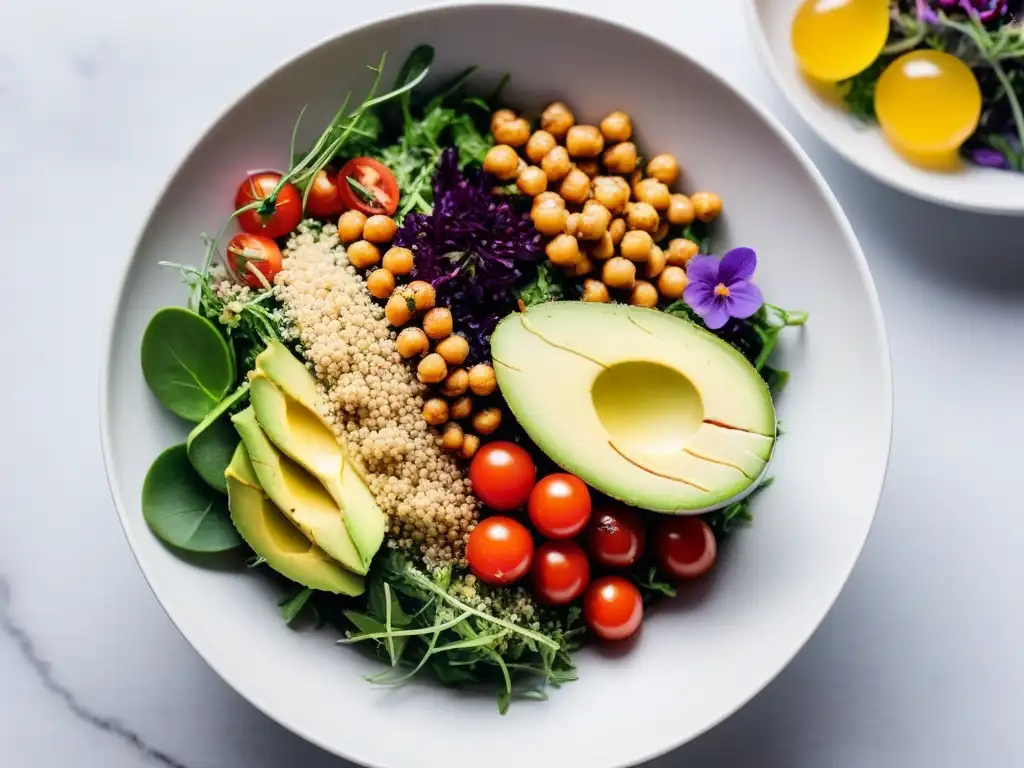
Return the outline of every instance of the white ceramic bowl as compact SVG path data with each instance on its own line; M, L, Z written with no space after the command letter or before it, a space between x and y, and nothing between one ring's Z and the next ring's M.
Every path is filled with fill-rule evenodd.
M796 65L790 42L790 30L793 17L802 0L741 0L750 31L771 75L791 105L821 138L848 161L887 185L919 198L945 206L978 212L998 214L1024 214L1024 174L991 169L965 164L963 170L947 173L924 170L908 163L890 147L877 126L861 124L840 105L832 103L818 95L810 88Z
M104 456L114 499L130 545L161 604L194 648L227 682L267 715L327 750L361 763L392 768L447 768L469 755L493 768L520 768L523 757L549 765L625 766L655 756L695 737L746 703L791 660L830 609L858 557L873 519L887 464L891 423L891 382L887 345L878 301L862 252L832 193L804 154L772 118L698 63L629 29L569 13L539 8L486 5L433 10L385 20L330 40L272 73L221 116L182 163L155 205L124 277L104 362L101 409ZM787 428L772 467L779 480L756 503L757 522L726 549L713 579L649 615L638 643L627 653L610 655L594 649L579 654L580 680L555 692L547 703L519 702L500 718L492 696L452 692L426 681L390 691L371 688L360 676L380 668L352 649L337 647L331 632L295 632L280 622L276 590L263 576L240 569L203 567L168 550L148 530L140 510L140 492L147 467L160 450L184 438L187 428L162 409L147 389L139 367L140 337L154 310L186 299L177 275L156 265L162 259L200 259L198 232L215 231L229 211L236 185L247 169L283 165L295 115L308 102L306 126L322 125L348 90L367 86L367 65L389 50L389 80L409 49L423 41L437 47L436 78L475 63L489 80L511 71L511 98L537 108L553 98L565 98L585 121L621 107L632 112L642 145L677 154L692 186L717 190L726 202L722 241L756 246L762 261L758 280L772 303L810 310L810 326L786 339L782 360L795 374L779 406ZM617 726L615 739L598 730L613 709Z

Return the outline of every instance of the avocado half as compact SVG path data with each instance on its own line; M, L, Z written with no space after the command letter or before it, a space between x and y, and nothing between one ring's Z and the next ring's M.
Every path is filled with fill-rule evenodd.
M562 301L537 305L502 319L491 336L491 351L498 384L507 405L532 440L553 461L604 494L643 509L672 514L701 514L729 505L753 491L765 476L776 442L776 413L765 381L738 350L694 323L654 310L623 305Z

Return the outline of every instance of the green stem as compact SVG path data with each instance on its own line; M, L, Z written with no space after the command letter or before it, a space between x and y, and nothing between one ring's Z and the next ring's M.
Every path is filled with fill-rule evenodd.
M423 628L382 632L362 634L337 641L341 644L352 644L368 640L379 640L397 637L410 637L429 634L436 631L441 631L453 628L474 613L470 608L462 614L442 624Z
M1022 152L1024 152L1024 113L1019 100L1005 71L997 59L991 59L991 65L1004 90L1012 112L1016 126Z

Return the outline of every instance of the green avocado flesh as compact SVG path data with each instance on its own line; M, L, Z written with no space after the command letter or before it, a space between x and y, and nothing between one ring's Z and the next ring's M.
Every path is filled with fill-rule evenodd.
M509 408L535 444L556 463L607 495L643 509L676 514L697 514L716 509L741 498L755 488L767 469L776 438L776 416L768 389L762 378L737 349L692 323L655 310L621 305L565 301L537 305L504 318L491 336L491 349L498 385Z
M313 589L338 594L357 596L364 592L364 578L345 569L301 533L270 500L260 484L244 444L240 442L225 473L232 522L246 543L276 571L294 582Z
M345 525L366 567L382 544L386 526L386 519L356 466L350 459L329 425L321 415L323 404L312 375L284 346L279 344L270 346L257 360L256 370L250 374L250 399L258 425L278 450L315 477L340 508Z

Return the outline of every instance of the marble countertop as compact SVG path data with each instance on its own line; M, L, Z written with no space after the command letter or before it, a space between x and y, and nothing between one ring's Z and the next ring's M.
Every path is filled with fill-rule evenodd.
M215 768L343 765L267 720L220 681L182 640L147 588L121 533L104 480L97 431L97 371L105 317L118 275L151 201L188 146L226 102L282 59L352 23L419 4L416 0L377 0L373 5L306 0L275 4L224 0L39 0L0 4L0 167L7 176L0 195L5 247L1 390L6 407L0 513L0 763L9 768L64 766ZM1024 761L1024 609L1024 521L1019 491L1024 375L1024 219L986 218L939 209L881 187L833 155L799 123L754 59L736 0L705 2L578 0L570 4L628 22L698 55L777 113L817 161L849 215L871 262L891 335L896 391L896 424L890 475L875 529L856 571L831 615L792 665L753 703L706 736L657 762L659 767L859 768L863 766L1012 766Z

